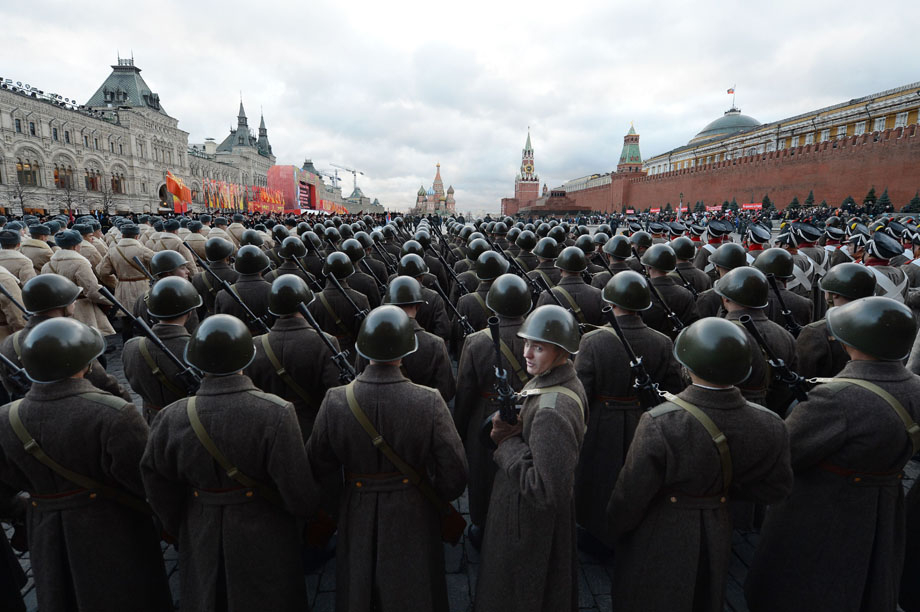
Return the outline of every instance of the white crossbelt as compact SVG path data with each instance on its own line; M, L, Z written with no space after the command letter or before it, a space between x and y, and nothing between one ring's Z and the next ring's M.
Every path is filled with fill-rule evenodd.
M707 243L702 246L710 253L710 255L716 251L716 247L709 243ZM703 271L707 273L715 268L715 264L709 262L707 258L707 263Z
M900 302L904 302L904 290L906 289L908 282L906 275L903 275L903 280L896 286L893 280L875 266L868 267L877 278L877 290L883 290L883 296L896 300Z
M829 257L827 253L825 253L821 261L814 260L817 265L817 273L819 278L824 276L827 272L826 266L829 261ZM810 259L812 259L807 251L803 254ZM816 255L821 252L823 251L816 251Z
M816 267L810 257L804 256L809 265L809 269L807 271L803 271L798 265L794 265L792 272L793 274L793 280L787 285L786 289L791 290L801 285L806 291L811 291L812 287L812 280L811 275Z

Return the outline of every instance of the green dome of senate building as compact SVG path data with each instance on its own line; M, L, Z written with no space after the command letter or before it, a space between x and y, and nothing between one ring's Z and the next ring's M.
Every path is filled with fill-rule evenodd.
M759 121L749 116L741 114L740 109L734 108L727 110L723 116L709 123L698 133L690 140L690 144L718 137L724 137L762 125Z

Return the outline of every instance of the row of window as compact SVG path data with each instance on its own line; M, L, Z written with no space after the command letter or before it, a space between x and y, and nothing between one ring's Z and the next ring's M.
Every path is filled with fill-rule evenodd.
M40 167L39 163L29 159L20 159L16 163L17 180L21 186L28 187L38 187L42 186ZM53 171L55 188L72 190L75 188L73 167L55 164ZM84 172L84 186L87 191L102 192L103 176L99 170L86 168ZM126 194L126 181L123 173L113 173L110 179L111 192L119 194Z
M783 150L786 146L786 138L780 138L776 143L772 141L747 149L746 155L753 155L776 150ZM795 148L801 145L810 145L815 143L815 133L804 134L804 141L800 135L791 136L790 141L790 147ZM704 164L709 164L733 158L736 152L706 156ZM887 127L888 117L884 116L873 119L873 132L884 131ZM895 115L894 129L906 127L908 118L908 112L902 112ZM866 133L867 121L861 121L853 124L852 135L862 135ZM691 159L672 164L671 170L690 168L695 165L696 160ZM848 136L848 123L837 127L835 133L835 139L841 139ZM828 142L831 138L831 128L821 130L819 142ZM652 174L668 171L666 163L652 168Z

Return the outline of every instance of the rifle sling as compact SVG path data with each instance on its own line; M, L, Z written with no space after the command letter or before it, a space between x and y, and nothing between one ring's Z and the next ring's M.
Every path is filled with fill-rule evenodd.
M529 379L528 375L504 340L500 340L500 349L503 356L507 359L513 370L518 377L521 383L525 384Z
M663 392L664 398L682 408L697 420L706 430L712 439L718 452L721 464L723 491L727 493L731 484L733 472L733 465L727 439L708 415L696 406L668 392Z
M287 386L311 408L316 408L316 404L307 392L293 378L280 361L271 346L268 334L264 334L259 337L262 347L275 370L276 375L278 375Z
M213 285L210 279L211 273L205 272L202 277L202 280L211 295L216 297L217 291Z
M66 480L85 490L95 492L103 497L140 513L151 515L152 511L148 504L143 500L116 488L99 482L89 477L70 470L61 465L47 455L23 424L19 414L19 410L22 399L11 402L8 416L10 424L16 435L23 444L24 450L41 463ZM124 400L100 393L82 393L77 397L85 397L92 400L115 405L111 400L116 400L120 406L126 404Z
M550 289L551 292L558 290L570 305L573 313L581 324L587 324L584 314L579 306L571 294L561 286L558 285Z
M227 458L215 444L200 420L195 404L197 399L194 395L187 399L186 411L192 428L202 445L229 477L244 486L257 492L268 501L278 506L283 506L279 493L273 488L250 477L231 464Z
M481 295L477 292L470 292L470 296L471 294L481 307L486 315L488 317L492 316L493 312L488 308L484 300Z
M373 444L408 480L412 484L418 488L420 493L443 515L455 511L452 505L441 498L427 479L422 479L418 472L403 460L392 448L372 424L363 410L357 402L354 390L355 381L352 381L345 386L346 397L350 410L358 422L371 439Z
M180 396L186 396L187 392L182 390L172 383L156 362L150 351L147 337L141 337L139 340L139 350L144 360L150 369L152 374L156 377L163 386Z
M325 290L316 294L322 304L330 316L333 317L335 325L341 330L343 331L344 335L350 338L352 337L352 330L346 326L328 301L325 295Z
M842 377L834 378L816 378L808 379L808 382L815 383L848 383L856 385L873 393L887 402L894 410L903 423L913 446L913 454L916 454L920 448L920 426L916 423L908 412L900 402L891 394L880 386L865 380L861 379Z
M124 260L127 263L133 268L142 274L144 279L148 279L147 273L140 267L131 259L126 256L119 246L115 245L115 249Z
M546 387L522 390L517 394L521 397L526 397L560 393L576 402L580 410L583 417L585 416L585 409L582 400L575 392L568 388L560 385ZM551 402L547 404L554 404L554 400Z

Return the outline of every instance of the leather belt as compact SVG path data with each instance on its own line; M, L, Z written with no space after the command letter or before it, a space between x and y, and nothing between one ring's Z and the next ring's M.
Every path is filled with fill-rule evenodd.
M258 496L251 488L238 487L227 489L192 489L192 496L197 502L204 505L223 506L234 505L248 503L255 500Z
M362 474L345 471L345 475L346 481L362 492L384 492L400 490L414 487L406 476L401 472L395 472Z
M30 504L36 512L49 512L74 509L89 505L98 499L98 494L81 488L79 489L59 493L42 495L43 494L30 493Z
M852 484L859 486L879 487L886 486L899 486L904 473L900 471L896 472L882 473L863 471L847 468L824 461L819 463L817 467L823 471L844 477Z
M699 497L674 492L665 496L665 503L667 506L679 509L714 509L727 506L728 499L726 495L722 495Z
M139 281L148 280L146 276L142 276L138 277L134 277L124 278L118 277L118 281L121 282L132 282Z

